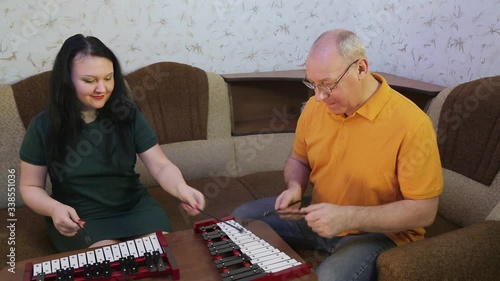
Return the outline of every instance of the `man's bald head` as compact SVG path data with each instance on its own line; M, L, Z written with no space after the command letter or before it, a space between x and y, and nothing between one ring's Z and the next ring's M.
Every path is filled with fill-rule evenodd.
M351 31L340 29L333 29L325 32L319 36L313 44L307 57L319 57L328 58L333 55L337 55L341 59L346 62L353 61L360 58L366 57L366 51L363 43L357 35Z

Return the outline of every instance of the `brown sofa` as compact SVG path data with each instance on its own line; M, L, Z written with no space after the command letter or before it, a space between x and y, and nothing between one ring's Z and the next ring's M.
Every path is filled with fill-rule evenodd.
M436 128L443 169L444 187L440 200L438 215L433 225L427 228L427 239L392 249L380 255L377 261L379 280L497 280L500 273L500 189L500 75L477 80L444 89L433 99L427 111Z
M259 198L276 195L284 188L282 169L291 147L294 134L277 132L237 136L231 136L231 108L227 84L220 75L179 63L163 62L144 67L126 75L126 79L142 110L158 136L160 145L167 155L181 170L189 184L204 193L207 199L206 211L220 217L229 215L234 208L242 203ZM499 101L492 109L496 114L493 119L483 113L479 119L470 117L485 111L482 108L467 111L468 117L462 119L485 124L497 119L495 125L473 127L480 135L479 139L487 139L490 143L473 146L479 153L491 155L490 161L481 158L489 175L470 176L470 166L457 167L456 161L469 162L467 156L444 163L445 188L441 201L438 219L428 230L429 239L386 251L378 260L379 280L489 280L500 273L500 268L491 265L500 259L500 239L497 234L500 230L500 180L497 163L500 157L499 134ZM10 85L0 86L0 123L1 179L7 179L10 170L14 169L15 180L14 186L18 187L19 173L18 149L27 125L30 119L44 108L47 95L46 85L50 72L45 72ZM24 206L17 190L2 189L0 196L0 219L5 221L10 210L6 208L10 198L16 198L15 218L15 230L6 232L3 228L0 237L1 252L0 261L3 268L9 260L10 251L9 241L15 240L15 260L21 260L55 253L45 235L44 219ZM207 218L203 215L188 217L180 210L176 201L160 189L139 160L137 167L141 180L169 214L174 230L190 229L194 222ZM440 120L453 121L453 105L443 106L452 88L448 88L440 93L431 103L428 112L439 130L446 130L446 136L456 132L465 133L455 127L447 129ZM469 103L467 93L476 95L476 100L490 104L499 94L499 79L495 78L467 84L460 99ZM305 260L315 265L325 257L324 253L296 249ZM457 149L467 149L469 144L457 145ZM444 107L447 111L440 119L440 113ZM442 140L441 147L451 144ZM489 130L489 135L483 137L485 130ZM461 134L454 141L463 139ZM46 186L50 193L50 183ZM459 152L451 151L452 156Z
M206 212L219 217L228 216L234 208L243 203L261 197L277 194L283 187L281 171L292 144L293 133L262 134L233 137L231 133L231 110L227 85L220 75L182 64L170 62L164 62L146 66L126 75L126 79L145 116L157 134L160 145L167 155L180 169L188 184L204 193L207 201ZM0 86L0 128L2 132L0 136L1 165L0 178L6 182L9 175L9 170L16 170L13 174L15 190L1 189L0 198L0 219L6 221L9 212L8 205L9 200L16 199L15 218L15 230L11 231L1 230L0 239L1 251L0 262L2 269L11 258L4 254L10 252L9 235L14 236L15 248L15 260L19 261L35 257L44 256L55 253L45 234L45 222L42 216L36 214L24 205L17 189L19 182L19 148L27 126L32 117L44 109L47 101L49 72L44 72L13 84ZM174 230L190 229L196 221L207 219L205 215L193 217L186 216L174 199L158 186L139 158L136 168L144 184L169 215ZM51 184L47 181L47 189L50 193Z

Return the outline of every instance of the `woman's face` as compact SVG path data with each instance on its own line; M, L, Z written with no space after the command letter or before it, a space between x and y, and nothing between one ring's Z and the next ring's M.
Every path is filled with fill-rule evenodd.
M109 59L101 57L77 55L74 59L71 71L71 78L76 91L77 97L81 104L81 108L82 112L91 112L103 107L110 97L114 87L114 76L113 63Z

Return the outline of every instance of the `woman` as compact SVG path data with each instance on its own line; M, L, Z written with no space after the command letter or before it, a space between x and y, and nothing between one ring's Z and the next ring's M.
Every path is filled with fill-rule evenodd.
M119 63L112 51L96 38L79 34L66 39L56 58L51 75L50 88L50 100L48 109L35 117L29 125L20 150L21 165L20 192L25 204L36 212L47 217L49 238L57 251L66 251L88 247L100 247L152 233L158 230L171 231L168 219L163 210L139 181L139 175L134 172L137 153L151 174L166 192L191 205L181 204L189 215L196 215L205 205L204 197L200 192L187 185L178 169L163 153L152 130L136 105L129 97ZM52 183L52 197L44 190L47 173ZM82 235L76 235L83 226L87 235L93 240L87 244Z

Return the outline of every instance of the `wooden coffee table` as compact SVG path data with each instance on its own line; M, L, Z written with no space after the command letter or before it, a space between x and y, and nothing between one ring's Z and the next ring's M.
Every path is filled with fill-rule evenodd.
M205 243L200 234L195 233L193 230L186 230L169 233L165 235L169 247L180 271L180 281L195 281L199 280L208 281L216 281L221 279L212 258L209 253ZM304 260L287 244L266 224L260 221L252 221L245 227L256 235L284 253L300 262L304 263ZM16 263L16 273L9 273L5 267L0 273L0 280L19 281L23 281L23 277L25 265L30 262L37 263L67 256L78 253L85 252L85 250L80 250L36 258ZM311 271L311 273L292 280L295 281L313 281L317 280L317 275ZM165 275L166 276L151 277L136 279L143 281L172 280L171 276ZM291 280L279 278L281 280Z

